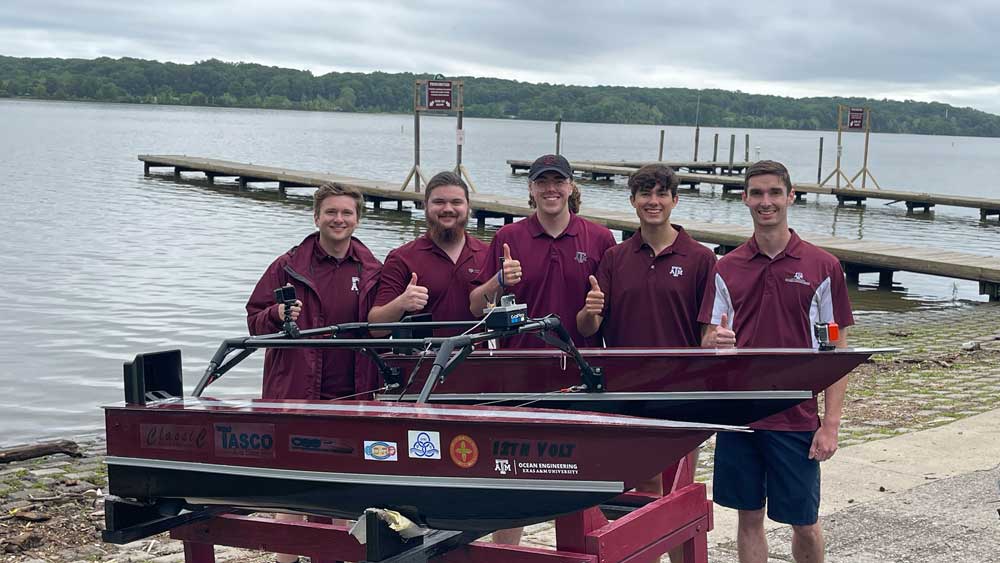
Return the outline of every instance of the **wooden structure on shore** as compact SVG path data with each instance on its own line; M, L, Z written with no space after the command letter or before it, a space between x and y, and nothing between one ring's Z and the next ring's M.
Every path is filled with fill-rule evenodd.
M807 194L822 194L836 196L839 205L855 204L860 206L868 199L888 200L892 203L903 202L910 213L918 209L927 214L937 205L979 209L981 220L986 221L995 215L1000 220L1000 199L995 199L882 189L838 188L811 183L794 184L797 200L801 200ZM734 174L703 172L709 169L726 169L728 162L703 162L704 168L691 168L689 162L664 162L660 163L669 166L676 171L682 185L694 188L700 184L720 185L724 193L743 190L744 181L743 174L748 163L734 163ZM589 174L592 179L611 179L615 176L628 177L647 162L634 162L624 161L614 164L591 161L575 161L569 163L575 172ZM513 174L530 168L531 161L521 160L507 160Z
M921 247L847 239L810 234L804 236L811 242L837 256L843 263L849 279L856 281L860 273L879 272L881 286L891 286L893 271L905 271L979 282L980 293L987 295L994 301L1000 300L1000 258ZM357 187L378 208L384 201L395 201L401 210L405 201L421 204L424 194L400 190L397 183L356 178L332 174L247 164L221 160L173 155L140 155L147 176L153 168L172 168L174 177L179 179L184 172L199 172L211 183L222 177L235 179L237 189L246 190L251 183L275 183L283 195L288 187L315 187L329 181ZM525 199L482 194L472 194L471 203L482 228L487 217L501 218L507 223L532 213ZM749 227L682 221L683 226L696 240L719 246L723 252L736 247L748 238L752 231ZM629 235L639 229L637 220L632 213L589 208L582 216Z

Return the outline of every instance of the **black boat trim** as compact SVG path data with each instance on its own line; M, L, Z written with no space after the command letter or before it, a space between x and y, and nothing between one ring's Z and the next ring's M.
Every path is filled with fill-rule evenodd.
M170 460L159 460L114 456L107 456L104 463L110 465L219 474L285 480L390 486L411 486L478 489L509 489L526 491L624 493L624 483L620 481L610 481L498 478L468 477L441 477L377 474L339 473L258 467L250 467Z
M681 392L619 392L607 391L603 393L521 393L436 393L431 399L432 403L467 402L481 401L490 402L525 401L550 402L581 402L654 401L766 400L807 400L813 397L812 391L799 391L777 390L775 391L703 391ZM418 399L417 394L396 395L385 394L376 396L377 400L398 400L404 402L412 402Z

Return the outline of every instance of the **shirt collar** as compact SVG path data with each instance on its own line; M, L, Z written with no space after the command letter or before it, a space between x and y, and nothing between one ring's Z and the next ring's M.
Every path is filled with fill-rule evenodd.
M566 236L578 236L580 232L582 220L575 214L570 212L570 220L564 231L555 237L549 237L556 239ZM537 238L541 236L549 236L540 223L537 217L537 212L530 215L526 220L526 227L533 238Z
M417 250L435 253L445 258L450 262L451 259L444 250L439 247L431 238L426 232L416 239L415 246ZM473 248L470 244L471 235L466 231L462 250L459 257L457 264L461 264L471 255L480 251L480 248Z
M801 239L793 229L789 228L790 238L784 250L775 256L773 260L777 260L785 256L796 259L801 259ZM758 254L770 260L772 259L765 254L761 252L754 235L748 240L748 247L750 251L747 261L752 261Z
M317 262L332 261L330 262L339 263L348 260L352 260L356 262L361 262L357 253L355 241L352 236L348 250L345 256L342 260L339 260L327 253L319 243L318 238L317 240L314 249L313 255Z
M662 256L670 254L687 255L688 251L688 243L691 239L681 225L671 224L677 231L677 236L672 244L663 249L657 256ZM652 248L641 238L641 228L630 238L631 248L633 252L638 252L644 248Z

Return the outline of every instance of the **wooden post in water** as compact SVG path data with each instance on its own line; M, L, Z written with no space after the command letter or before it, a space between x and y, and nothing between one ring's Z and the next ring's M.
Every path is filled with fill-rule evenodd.
M817 184L821 183L822 173L823 149L824 138L822 135L819 139L818 169L817 170Z
M750 158L750 135L748 132L745 136L745 158L744 162L749 164Z
M714 163L718 162L718 153L719 135L717 132L714 136L713 155L712 161L714 166Z
M733 171L733 167L735 151L735 134L731 134L730 146L729 157L728 170L727 174L732 175Z
M665 136L665 130L661 128L660 135L659 144L658 157L658 161L663 161L664 142Z
M415 122L414 127L414 169L417 174L414 174L414 182L415 192L419 193L421 190L421 186L419 169L420 165L420 114L419 110L415 110L414 113Z
M843 106L838 103L838 126L837 147L836 166L836 170L841 170L842 144L842 112ZM837 174L836 181L836 188L840 189L840 174Z
M696 163L698 160L699 145L700 135L700 127L696 126L695 132L694 145L694 152L693 159Z
M559 156L561 149L561 127L562 121L561 117L559 117L555 126L556 141L555 154Z

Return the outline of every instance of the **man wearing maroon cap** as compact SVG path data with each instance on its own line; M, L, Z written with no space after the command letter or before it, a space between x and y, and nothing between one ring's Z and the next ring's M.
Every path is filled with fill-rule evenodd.
M489 303L495 303L504 292L513 292L518 302L527 304L529 317L541 317L551 314L557 314L577 347L596 345L596 339L583 337L577 330L575 316L583 305L589 284L588 278L596 272L600 260L606 250L615 245L614 237L607 228L576 216L580 205L580 193L572 178L572 170L567 160L559 155L545 155L535 160L529 170L529 205L537 211L525 219L503 227L497 232L489 248L482 272L476 282L479 286L471 292L469 309L478 318ZM526 335L506 339L500 345L513 348L543 347L544 343L536 337ZM522 528L494 532L493 540L498 543L519 544ZM503 258L502 270L499 265L499 258Z
M787 169L775 161L760 161L747 168L743 198L754 222L754 237L718 261L714 282L707 289L698 320L707 325L703 338L704 347L818 347L813 324L836 322L841 328L838 347L846 346L846 327L854 324L843 272L838 259L801 239L788 227L787 210L794 202L794 193ZM765 505L769 519L792 525L792 554L795 561L823 561L824 541L818 518L820 491L820 464L836 452L841 413L847 382L846 377L825 390L825 414L820 420L815 398L751 425L753 434L721 433L717 436L713 496L715 502L738 510L737 546L741 563L767 562L768 550L764 527Z
M580 193L572 178L572 170L567 160L559 155L545 155L535 160L529 171L529 205L537 211L525 219L503 227L495 235L488 251L488 258L470 296L469 310L478 317L489 303L494 303L503 292L513 293L518 301L527 305L529 317L541 317L551 314L557 314L577 346L593 346L598 339L581 335L577 329L575 319L577 312L582 308L589 285L589 277L594 274L605 251L615 245L615 239L607 228L579 217ZM544 347L540 339L527 335L506 339L501 345L513 348ZM498 266L503 257L503 267Z
M429 312L434 320L443 321L473 320L468 304L468 296L487 256L488 245L466 233L465 229L469 218L470 209L467 184L454 172L441 172L430 180L425 189L425 212L427 232L415 240L391 251L385 261L374 306L369 314L369 322L396 322L405 314Z

